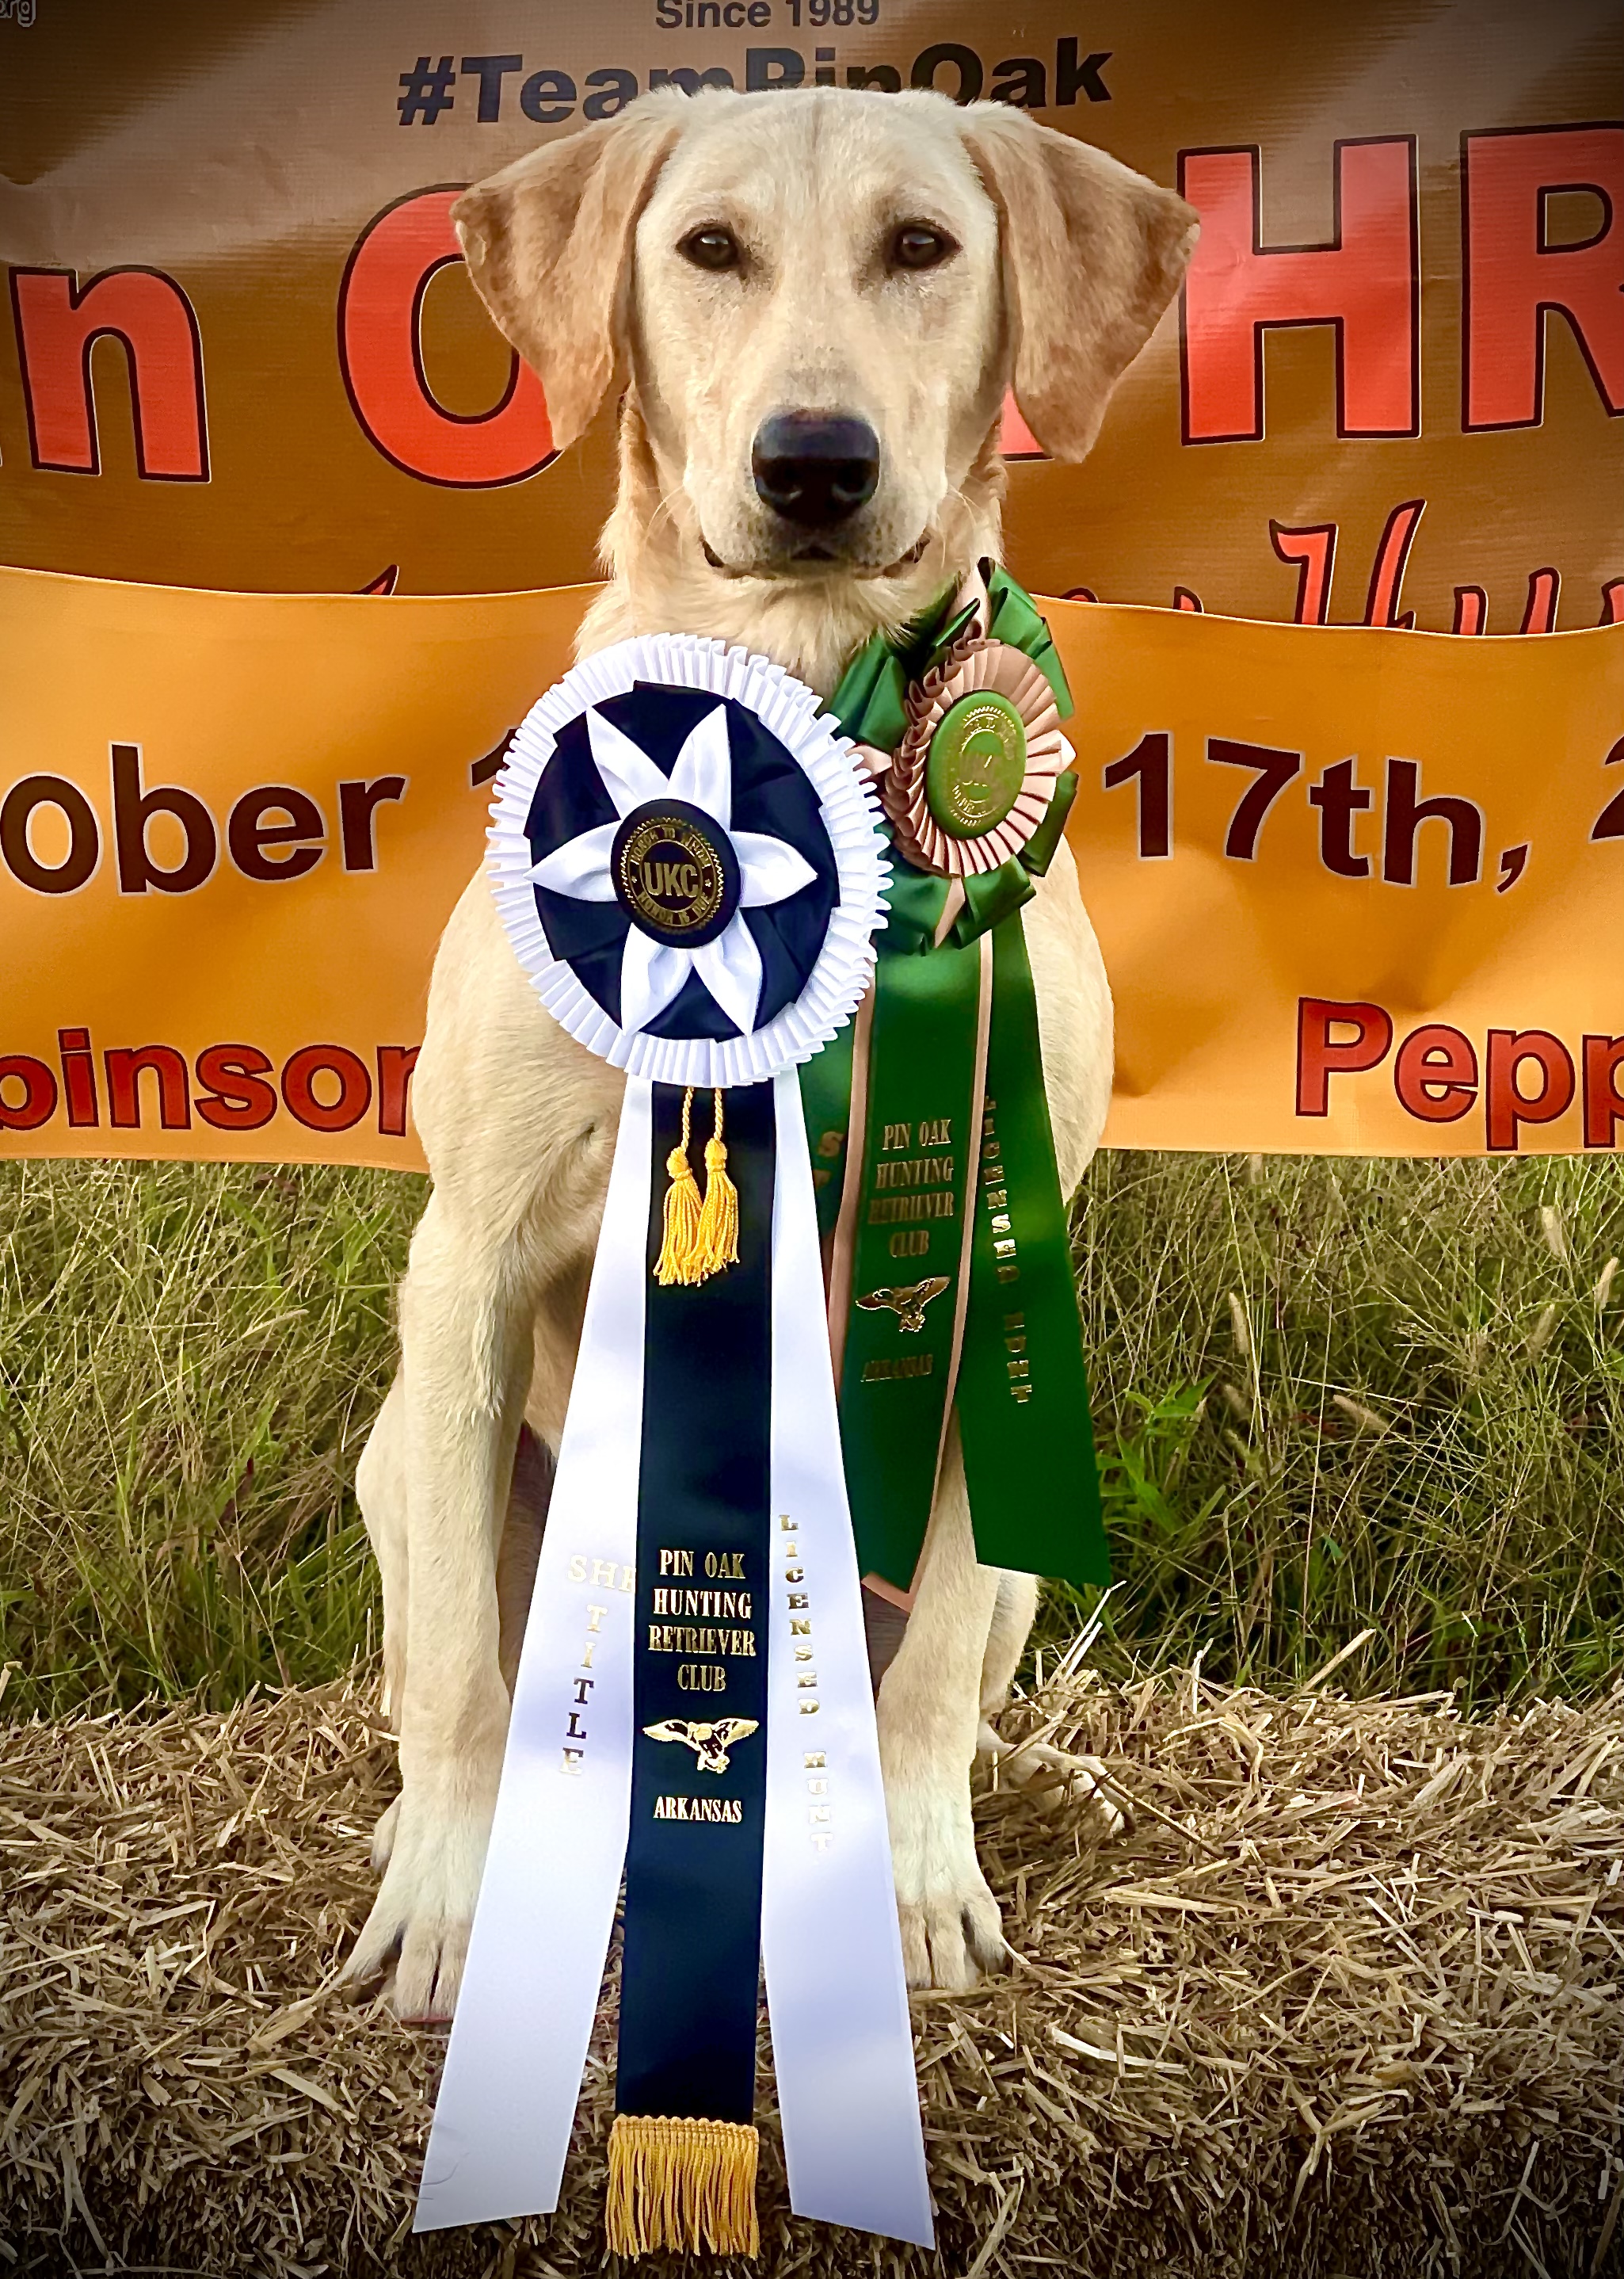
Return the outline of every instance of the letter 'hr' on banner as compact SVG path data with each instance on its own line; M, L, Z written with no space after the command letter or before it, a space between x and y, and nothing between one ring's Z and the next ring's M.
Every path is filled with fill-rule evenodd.
M1116 1001L1116 1072L1107 1145L1430 1155L1624 1149L1624 625L1531 639L1239 622L1191 611L1042 602L1080 707L1069 725L1079 783L1068 832ZM563 669L590 588L411 600L213 594L0 569L0 1155L351 1163L421 1168L409 1105L433 946L482 860L491 781L508 732ZM1041 891L1072 892L1061 865Z

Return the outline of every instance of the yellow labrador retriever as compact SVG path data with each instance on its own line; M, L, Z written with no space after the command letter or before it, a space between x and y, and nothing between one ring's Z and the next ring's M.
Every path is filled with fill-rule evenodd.
M768 656L825 694L875 628L900 628L1000 546L1000 411L1008 388L1049 453L1080 459L1094 441L1111 390L1175 293L1196 232L1188 206L1107 156L999 104L836 90L758 96L653 94L612 121L549 143L465 195L455 212L474 281L499 326L541 377L559 448L582 434L607 394L622 391L619 495L604 538L611 580L582 625L579 654L655 630L713 634ZM448 2017L455 2003L497 1787L527 1579L514 1475L524 1426L557 1449L619 1112L622 1078L554 1024L513 955L483 875L472 880L447 927L434 968L414 1108L435 1182L400 1295L402 1362L361 1462L357 1490L383 1577L387 1698L398 1730L402 1788L374 1844L383 1884L348 1967L358 1977L395 1961L395 2004L405 2016ZM1021 1655L1037 1601L1034 1579L977 1566L957 1446L948 1448L908 1627L878 1692L880 1737L906 1966L912 1984L962 1990L1004 1956L1000 1914L976 1859L969 1782ZM1061 1186L1075 1188L1102 1130L1113 1066L1110 994L1064 846L1025 917Z

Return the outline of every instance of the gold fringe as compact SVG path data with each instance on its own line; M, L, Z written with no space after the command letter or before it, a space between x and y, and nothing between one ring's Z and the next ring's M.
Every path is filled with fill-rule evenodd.
M724 1108L721 1090L714 1091L714 1131L703 1151L708 1180L695 1243L696 1279L702 1279L738 1262L739 1200L737 1190L726 1170L727 1151L724 1139Z
M668 1155L667 1168L671 1182L664 1199L663 1245L654 1270L660 1285L692 1284L704 1278L697 1260L701 1214L701 1195L688 1160L693 1088L689 1087L684 1099L682 1142Z
M607 2245L617 2256L640 2256L663 2250L755 2257L761 2252L755 2195L759 2135L755 2126L686 2118L661 2118L620 2114L614 2121L609 2147Z

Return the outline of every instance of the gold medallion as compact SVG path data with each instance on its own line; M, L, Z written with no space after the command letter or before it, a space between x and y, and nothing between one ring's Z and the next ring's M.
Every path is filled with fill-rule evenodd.
M899 849L911 864L938 876L963 878L997 871L1028 843L1047 813L1058 778L1073 756L1061 728L1055 694L1040 668L1016 648L970 633L908 692L908 727L877 782Z
M947 709L931 737L925 764L925 792L930 812L943 831L958 839L975 839L1006 818L1022 789L1026 774L1027 737L1020 711L1007 695L993 688L983 688L961 697Z
M619 902L639 926L660 940L693 948L714 938L731 922L738 903L739 883L732 854L705 826L705 819L682 802L650 803L627 817L617 836L611 858L611 879Z

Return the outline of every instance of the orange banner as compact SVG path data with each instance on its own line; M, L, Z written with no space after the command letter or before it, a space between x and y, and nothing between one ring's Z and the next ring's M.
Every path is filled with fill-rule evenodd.
M103 577L264 590L483 591L589 579L612 483L613 415L555 460L543 398L474 299L447 215L455 189L619 109L654 85L922 87L1017 105L1185 193L1204 230L1185 290L1122 386L1087 464L1048 464L1009 419L1008 560L1030 589L1264 618L1508 633L1592 625L1624 614L1624 18L1613 0L1361 0L1358 6L1143 7L1109 0L614 0L544 9L505 0L310 6L307 0L6 1L0 7L0 259L9 265L10 309L0 319L0 561Z
M1079 704L1069 727L1080 781L1069 834L1118 1004L1117 1084L1107 1140L1122 1146L1429 1155L1618 1148L1624 1111L1624 626L1530 641L1251 624L1178 611L1045 602ZM410 1075L438 932L480 857L489 784L507 732L563 668L589 589L395 600L214 594L0 571L0 1150L15 1155L421 1163L409 1117Z

